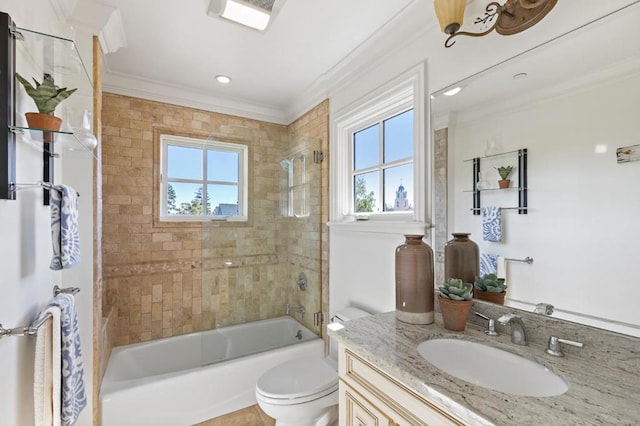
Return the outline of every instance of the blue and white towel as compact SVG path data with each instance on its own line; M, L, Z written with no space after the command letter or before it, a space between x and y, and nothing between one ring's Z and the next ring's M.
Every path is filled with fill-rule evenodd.
M498 242L502 240L501 211L500 207L492 206L482 207L481 210L483 230L483 240L488 241Z
M498 262L498 255L482 253L480 256L480 277L488 274L497 274Z
M63 185L54 187L50 192L51 196L51 228L53 252L53 257L50 265L50 269L57 270L74 266L80 261L80 251L78 221L78 197L76 192L73 188Z
M59 373L61 377L53 377L53 383L59 383L57 392L54 384L53 401L48 402L53 405L54 411L54 418L58 417L56 401L59 401L59 417L61 426L71 426L75 424L81 411L86 407L87 403L84 382L84 371L77 315L73 295L63 293L52 299L39 316L42 318L51 313L54 322L53 327L54 331L59 330L59 334L54 332L52 338L60 340L52 342L54 347L53 356L53 367L52 372L55 374ZM34 387L34 394L36 405L36 414L39 406L40 407L48 401L39 401L38 389ZM55 359L58 355L60 359Z

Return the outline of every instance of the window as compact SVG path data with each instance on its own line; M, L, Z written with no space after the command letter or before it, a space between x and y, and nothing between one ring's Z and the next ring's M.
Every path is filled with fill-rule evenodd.
M333 115L331 130L331 183L332 203L330 213L331 224L343 223L347 225L357 219L368 219L374 221L389 221L389 227L393 226L391 222L410 222L419 227L426 224L430 182L429 150L427 146L426 123L427 100L425 94L425 64L420 64Z
M243 145L210 140L204 140L161 134L160 219L164 221L246 220L247 216L247 146Z
M413 188L413 163L414 129L413 108L396 115L380 121L364 129L354 132L353 137L353 168L352 172L353 186L354 213L406 212L413 210L413 199L415 195Z

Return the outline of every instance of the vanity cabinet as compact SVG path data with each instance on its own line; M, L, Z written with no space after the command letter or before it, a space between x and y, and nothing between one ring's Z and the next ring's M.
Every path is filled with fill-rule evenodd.
M439 426L464 425L465 423L407 387L380 369L353 352L341 343L339 354L339 426Z

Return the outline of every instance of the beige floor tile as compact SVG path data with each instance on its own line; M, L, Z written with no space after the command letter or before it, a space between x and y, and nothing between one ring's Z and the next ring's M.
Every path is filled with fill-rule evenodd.
M258 406L255 405L229 414L205 421L193 426L275 426L275 421L262 412Z

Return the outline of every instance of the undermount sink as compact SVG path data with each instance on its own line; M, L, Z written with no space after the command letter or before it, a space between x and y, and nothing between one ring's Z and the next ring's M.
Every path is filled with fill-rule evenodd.
M443 338L428 340L419 344L417 348L420 355L436 367L451 375L476 385L514 395L538 397L561 395L567 391L568 385L563 379L541 364L518 355L487 345L465 340Z

